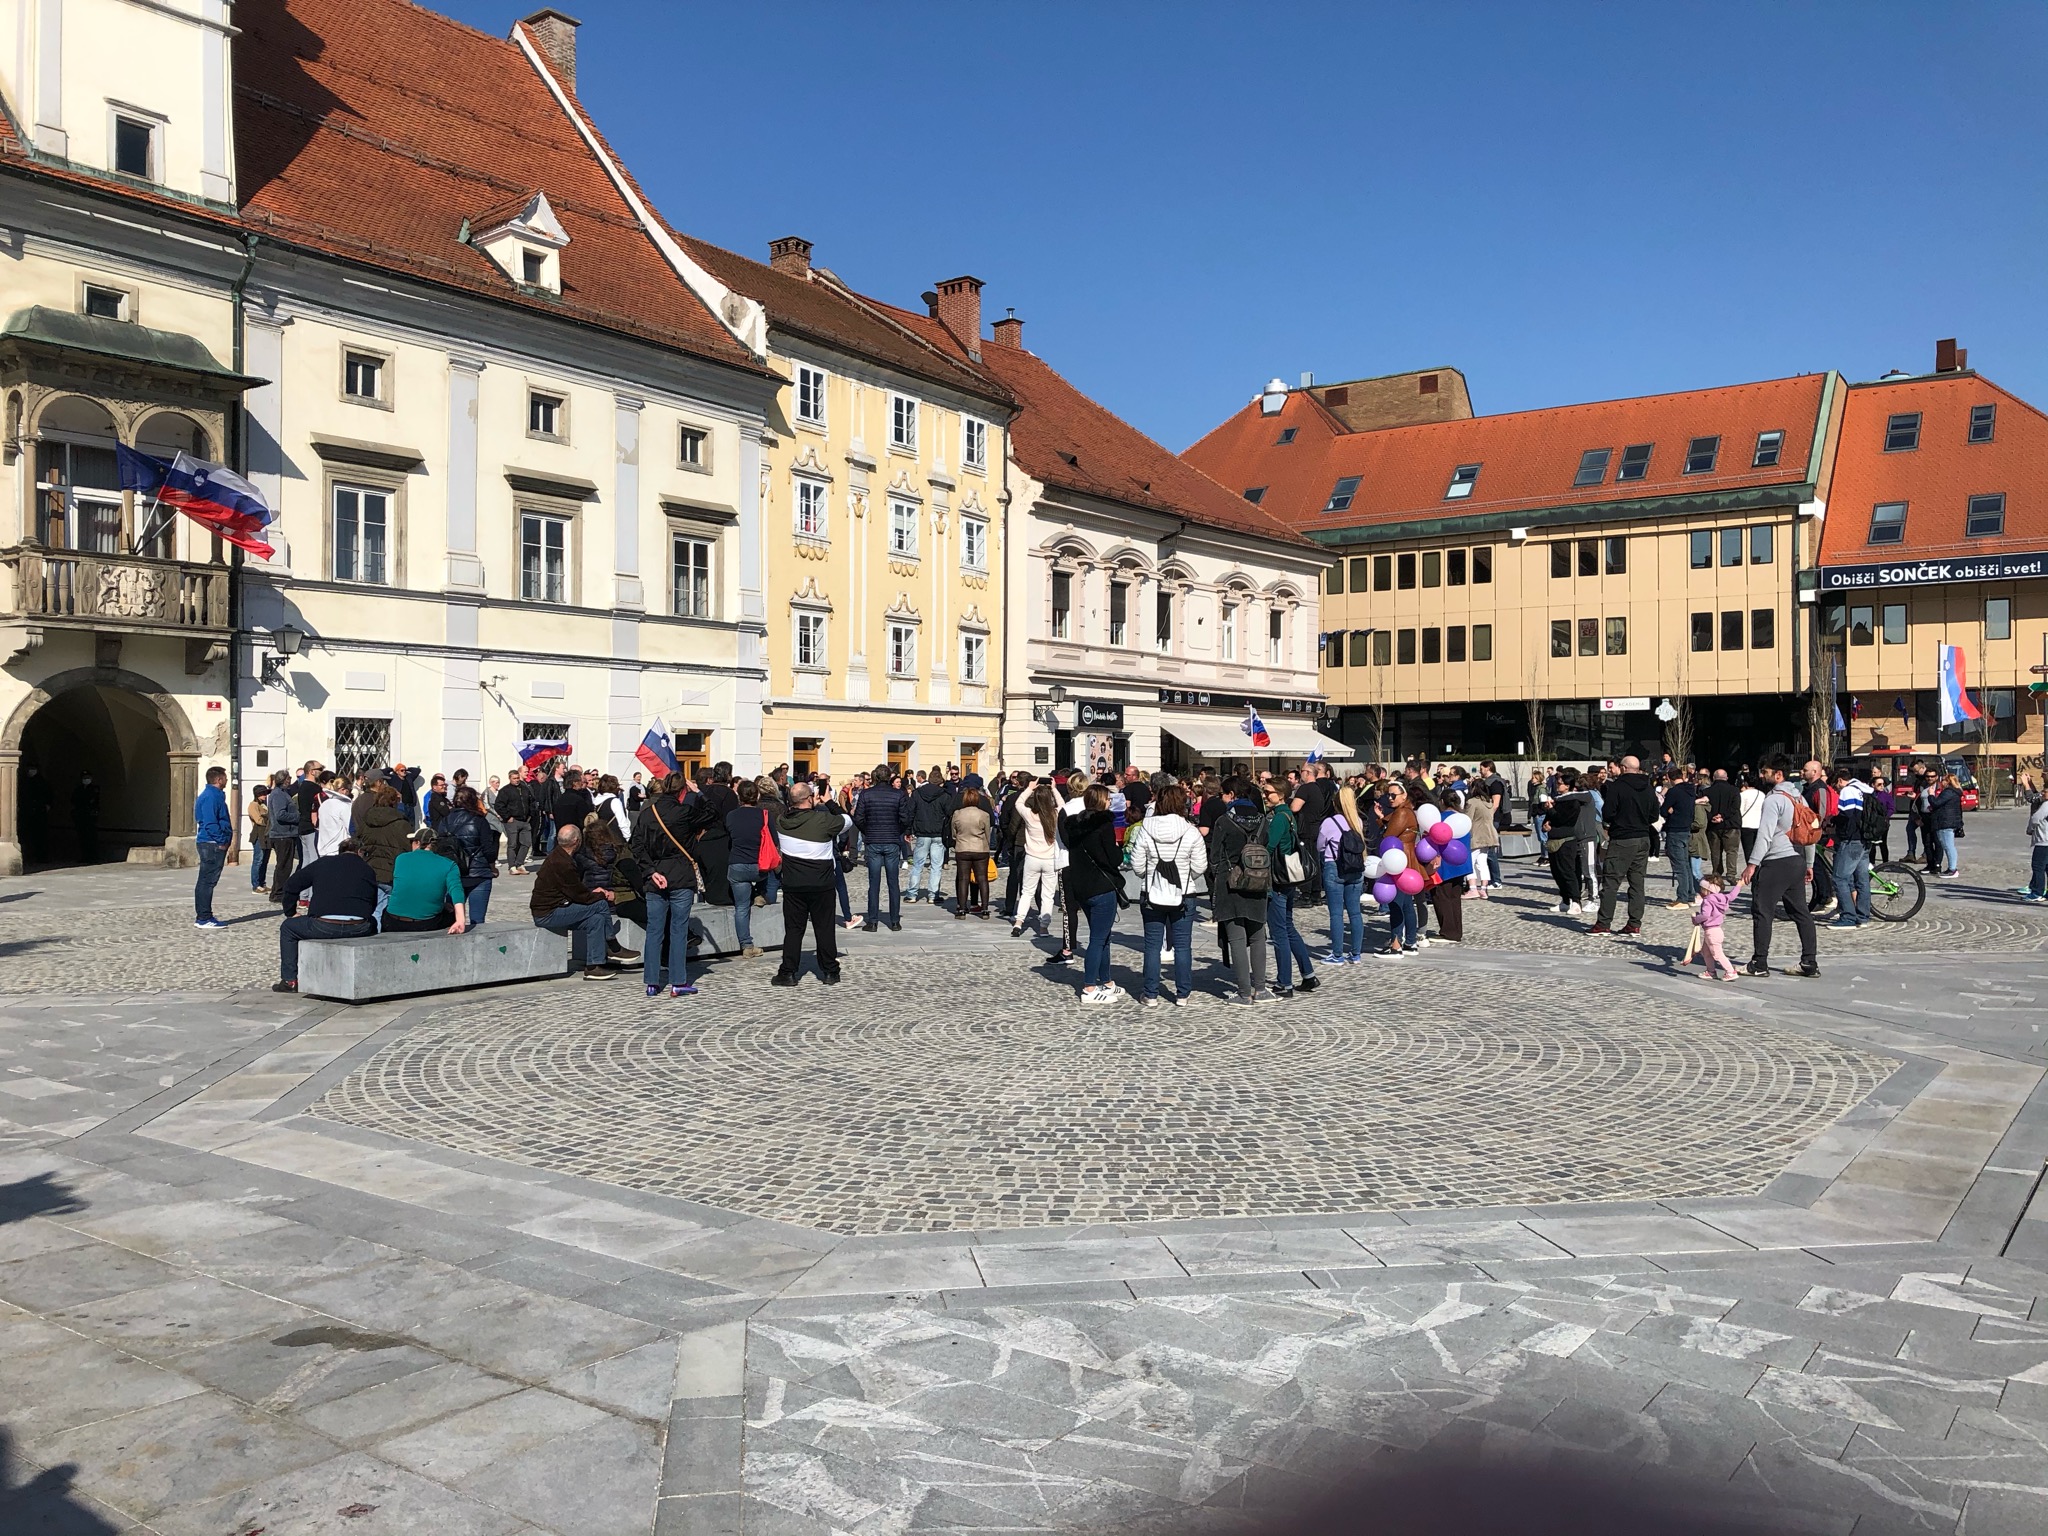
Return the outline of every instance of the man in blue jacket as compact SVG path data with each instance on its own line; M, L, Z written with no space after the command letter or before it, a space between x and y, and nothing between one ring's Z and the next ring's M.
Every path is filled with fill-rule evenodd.
M900 876L905 840L909 833L909 798L902 790L894 769L886 763L877 766L871 786L861 795L851 818L864 839L869 883L868 902L863 931L877 932L881 888L886 880L888 895L887 927L900 932Z
M226 927L214 915L212 902L233 838L233 823L224 789L227 777L226 770L218 766L208 769L204 786L196 797L194 810L199 867L195 887L195 928L210 931Z

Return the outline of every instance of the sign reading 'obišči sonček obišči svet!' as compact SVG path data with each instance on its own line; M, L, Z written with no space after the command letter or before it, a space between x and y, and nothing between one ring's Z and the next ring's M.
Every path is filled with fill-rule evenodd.
M1894 563L1824 566L1820 568L1820 591L1835 592L1917 585L2048 577L2048 552L2029 552L1968 558L1909 561Z

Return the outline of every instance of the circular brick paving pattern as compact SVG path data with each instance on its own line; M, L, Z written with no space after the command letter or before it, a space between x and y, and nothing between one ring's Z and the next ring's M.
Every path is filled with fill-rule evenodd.
M1753 1193L1890 1070L1888 1059L1630 994L1624 1006L1605 1005L1596 990L1533 997L1526 983L1410 962L1346 968L1313 997L1251 1009L1083 1007L1009 951L967 957L899 956L828 994L811 981L797 994L768 988L768 966L720 968L715 986L693 1001L648 1003L624 983L453 1005L429 1017L323 1097L317 1114L417 1139L833 1231L863 1233Z

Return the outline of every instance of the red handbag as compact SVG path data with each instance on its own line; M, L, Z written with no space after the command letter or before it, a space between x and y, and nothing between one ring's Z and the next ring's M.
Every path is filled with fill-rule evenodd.
M769 811L764 807L762 811L763 823L757 867L765 873L778 870L782 862L779 847L774 840Z

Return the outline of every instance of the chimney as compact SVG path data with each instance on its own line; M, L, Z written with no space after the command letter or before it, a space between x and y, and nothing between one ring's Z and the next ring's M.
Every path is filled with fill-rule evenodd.
M936 313L941 322L963 345L971 357L979 360L981 349L981 291L984 285L980 279L970 276L961 276L938 283Z
M992 329L995 344L1023 351L1021 337L1023 322L1015 316L1014 308L1006 309L1006 317L993 323Z
M813 243L800 237L791 236L772 240L769 245L771 266L773 270L799 278L806 277L810 272Z
M576 89L576 29L581 25L578 20L550 7L542 9L524 18L523 24L532 35L534 43L564 88L573 95Z
M1958 360L1958 350L1955 337L1936 341L1935 373L1943 373L1955 371L1961 366Z

